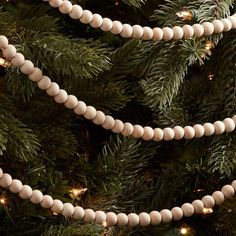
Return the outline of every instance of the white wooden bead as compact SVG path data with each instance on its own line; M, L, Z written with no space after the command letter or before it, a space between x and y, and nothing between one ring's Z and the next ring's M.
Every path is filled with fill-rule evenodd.
M9 186L9 190L14 193L18 193L22 190L22 186L23 186L21 181L16 179L13 179L11 185Z
M55 8L61 7L59 6L62 4L62 0L49 0L50 7L51 6Z
M95 118L96 116L96 109L92 106L87 106L87 110L86 111L83 115L86 119L91 120Z
M184 136L184 129L180 126L175 126L173 129L175 134L174 139L177 140L181 140Z
M133 227L137 226L139 223L139 216L138 215L134 213L130 213L129 215L128 213L128 226Z
M2 54L3 52L4 57L8 58L6 59L11 59L15 57L17 52L16 53L16 49L14 45L9 44L8 46L7 44L7 47L3 49Z
M204 35L208 36L213 34L214 30L214 27L212 23L208 22L204 22L203 24L202 22L202 25L204 29Z
M57 83L53 82L51 82L51 84L49 88L45 90L47 91L46 92L49 96L53 96L53 97L57 95L58 93L59 95L60 90L59 85Z
M190 25L185 25L181 28L183 28L184 34L184 38L187 39L191 38L194 34L194 28Z
M172 218L172 214L170 210L166 209L162 210L160 212L162 220L163 223L167 223L171 222Z
M149 215L150 214L145 213L147 212L143 212L139 214L139 225L143 227L148 226L150 225L151 219Z
M143 26L143 38L142 36L143 40L151 40L153 37L153 30L149 27L145 26L144 28Z
M77 207L74 207L74 212L72 218L73 216L73 219L79 220L83 219L85 212L83 208L79 206L75 206Z
M178 221L182 219L183 217L183 210L179 207L175 207L171 209L172 217L173 215L173 220Z
M111 30L113 26L113 25L112 21L108 18L103 18L103 21L101 27L100 25L101 30L104 30L102 31L107 32Z
M69 1L63 1L59 8L59 11L63 14L69 14L72 10L72 3Z
M104 123L102 125L103 128L106 129L110 130L111 129L115 126L115 121L113 117L109 115L106 115Z
M209 195L207 195L203 197L202 200L203 203L206 208L213 208L215 204L215 201L213 197Z
M163 33L163 39L166 41L168 41L172 39L174 35L173 30L169 27L165 27L162 29Z
M229 118L225 118L223 121L225 126L225 132L231 132L235 130L235 123L233 119Z
M151 224L154 225L159 225L161 222L162 218L161 214L157 211L153 211L149 213L151 220Z
M215 130L214 126L212 125L214 124L209 123L205 123L203 126L205 131L204 132L205 137L206 136L210 136L214 134Z
M98 28L102 25L103 21L103 19L101 15L99 14L95 14L93 15L93 19L90 23L90 25L94 28Z
M84 115L87 110L87 105L82 101L78 101L76 108L74 108L74 112L78 115Z
M78 19L84 24L88 24L93 20L93 16L92 12L88 10L84 10L82 16Z
M95 212L91 209L86 209L84 212L84 219L83 219L85 223L92 223L95 219Z
M5 36L1 35L0 36L0 49L3 49L7 47L8 45L8 40Z
M236 124L236 116L235 114L232 118L235 124Z
M122 226L126 226L128 223L128 216L127 215L123 213L119 213L117 216L117 225Z
M41 191L37 190L33 190L32 193L32 197L31 195L30 201L35 204L39 204L43 199L43 195Z
M215 191L212 195L213 199L214 197L215 203L216 205L220 205L224 202L225 198L223 193L220 191Z
M222 22L224 27L223 30L225 32L229 31L230 29L231 31L232 25L232 24L230 20L228 19L222 19L221 22Z
M68 95L68 97L65 103L64 102L65 107L69 108L67 109L72 109L76 108L76 107L78 103L78 99L73 95Z
M163 39L163 32L161 28L157 27L153 29L153 38L151 38L155 41L159 41Z
M173 27L173 38L174 40L178 40L182 39L184 35L184 31L183 31L182 27L178 26L174 26L176 27Z
M0 179L3 175L3 171L0 167Z
M193 127L189 126L185 126L184 129L184 138L187 139L192 139L195 135L195 131Z
M124 127L122 131L122 135L124 136L128 136L132 135L134 129L132 124L128 122L126 122L125 124L124 122Z
M23 199L27 199L31 198L32 194L32 188L28 185L23 185L21 191L19 192L19 196Z
M40 89L44 90L48 89L51 85L51 83L52 83L50 78L47 76L43 76L41 80L37 82L37 84Z
M163 129L164 135L164 137L163 137L165 141L169 141L173 139L175 135L175 133L173 129L171 128L167 128L169 127Z
M40 203L41 206L46 209L50 208L53 204L53 200L51 196L48 195L44 195L42 201Z
M83 13L83 9L78 5L73 5L72 8L72 10L69 14L71 18L77 20L75 19L80 19Z
M204 29L202 25L200 24L195 24L192 26L194 30L194 35L197 37L201 37L204 33Z
M225 129L225 126L223 122L221 121L217 121L213 123L215 130L215 134L220 134L224 133Z
M105 121L106 117L104 113L101 111L97 111L96 114L95 118L92 120L95 124L100 125L102 125Z
M105 221L106 223L106 216L105 212L101 211L96 211L95 214L95 223L100 224L104 223Z
M164 136L164 134L163 130L159 128L155 128L154 131L154 135L153 140L158 142L162 140L163 140Z
M130 38L132 36L133 30L132 26L131 26L128 24L123 24L123 26L122 30L120 34L123 38Z
M115 124L112 130L114 133L121 133L124 128L124 124L121 120L117 119L115 120Z
M14 56L11 60L11 64L17 67L19 67L23 65L25 61L25 59L24 55L20 53L16 53L15 58Z
M9 174L5 173L4 173L0 179L0 186L5 188L10 186L12 183L12 178Z
M151 127L147 126L145 127L144 128L144 133L142 138L147 141L153 139L154 135L154 131Z
M198 124L194 125L193 127L195 131L195 136L196 138L200 138L204 135L205 131L204 127L202 125Z
M113 212L110 212L106 213L106 218L107 220L106 221L108 226L113 226L117 224L117 215Z
M59 103L60 104L65 103L67 101L68 97L68 95L66 91L62 89L60 89L59 93L55 96L54 97L55 102Z
M232 29L235 29L236 27L236 17L234 16L229 16L231 17L226 18L231 21L232 25Z
M200 200L196 199L198 200L194 200L192 203L193 209L194 207L194 212L197 214L199 214L203 211L204 207L204 203Z
M25 60L24 63L20 68L20 70L23 74L28 75L32 73L34 69L34 65L31 61L27 60Z
M42 70L36 67L35 67L32 73L28 75L29 79L35 82L37 82L41 80L43 76Z
M236 180L234 180L231 184L233 187L236 192Z
M230 185L226 185L222 187L221 192L223 193L226 198L230 198L234 196L235 192L234 188L232 188L234 187Z
M54 201L53 199L53 203L51 207L52 208L50 208L53 213L61 213L63 210L64 205L63 205L62 201L61 201L57 199L55 199Z
M143 37L143 32L144 34L143 29L140 25L133 25L132 29L133 27L133 30L132 37L136 39L139 39Z
M181 207L181 208L183 211L183 213L185 217L189 217L193 215L194 213L194 206L193 208L192 204L188 203L184 203Z
M217 33L222 33L224 28L224 27L223 23L219 20L213 20L212 25L213 23L214 29L214 33L219 34Z
M117 35L121 33L123 29L123 26L121 22L119 21L113 21L112 24L113 25L111 31L112 34Z
M134 125L133 127L134 129L132 135L133 137L137 139L142 137L144 133L144 128L140 125Z
M63 210L61 212L62 215L66 217L72 217L72 216L74 212L74 206L70 203L64 203L63 206Z

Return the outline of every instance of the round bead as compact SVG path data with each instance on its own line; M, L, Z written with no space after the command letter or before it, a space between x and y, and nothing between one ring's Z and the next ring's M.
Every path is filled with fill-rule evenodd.
M128 213L128 226L133 227L137 226L139 223L139 216L138 215L134 213L130 213L129 215Z
M236 17L235 16L231 16L227 18L229 21L230 19L230 21L232 24L232 29L235 29L236 27Z
M169 141L173 139L175 135L175 133L173 129L171 128L165 128L163 129L164 135L164 137L163 137L165 141Z
M103 20L102 16L98 14L94 14L93 17L93 19L90 23L90 25L94 28L98 28L103 24Z
M3 54L6 58L11 59L15 57L16 55L16 50L15 46L14 46L10 44L8 45L7 46L7 47L3 49L2 54L3 52Z
M20 67L20 71L24 74L27 75L31 74L34 70L34 65L31 61L27 60L25 60L23 65Z
M77 20L75 19L80 19L83 13L83 9L78 5L73 5L72 8L71 12L69 14L71 18Z
M13 179L11 185L9 186L9 190L14 193L18 193L22 190L22 186L23 186L21 181L16 179Z
M70 203L64 203L63 205L63 209L61 213L63 216L68 217L72 217L72 216L74 212L74 206Z
M11 64L17 67L19 67L23 65L25 61L25 59L24 55L20 53L16 53L15 58L14 56L11 60Z
M150 214L145 213L147 212L143 212L139 214L139 225L144 227L150 225L151 221L151 219L149 215Z
M166 209L162 210L161 209L160 215L161 213L162 222L167 223L171 222L172 218L172 214L170 210Z
M168 41L172 39L174 35L173 30L172 29L168 27L165 27L162 29L163 33L163 39L166 41Z
M41 191L37 190L33 190L32 193L32 197L31 195L30 201L35 204L39 204L43 199L43 195Z
M68 97L65 103L64 102L65 107L67 107L69 109L73 109L77 106L78 102L77 98L73 95L68 95Z
M139 25L133 25L132 29L133 27L133 30L132 37L136 39L138 39L142 38L144 31L143 33L143 28Z
M154 225L159 225L161 222L162 218L161 214L157 211L153 211L149 213L151 220L151 224Z
M230 20L228 19L222 19L221 22L222 22L224 27L223 30L225 32L229 31L230 29L231 31L232 25L232 24Z
M153 37L153 30L149 27L145 26L144 28L143 26L143 38L142 36L143 40L151 40Z
M194 207L194 212L197 214L199 214L203 211L204 207L204 203L200 200L194 200L192 203L193 209Z
M60 89L60 88L58 84L54 82L51 82L51 84L49 88L45 90L47 91L46 92L49 96L53 96L53 97L57 95L58 93L59 95Z
M213 34L214 30L214 27L212 23L208 22L204 22L203 24L202 22L202 25L204 29L204 35L208 36Z
M79 220L83 219L83 218L85 214L85 212L83 208L79 206L75 206L77 207L74 207L74 212L72 217L77 220Z
M117 119L115 120L115 124L112 130L114 133L121 133L124 128L124 124L121 120Z
M105 116L105 121L102 125L102 126L104 129L108 129L109 130L113 128L115 124L115 121L113 117L108 115Z
M35 67L32 73L28 75L29 79L35 82L37 82L41 80L43 76L42 70L36 67Z
M95 212L91 209L86 209L84 212L84 222L86 223L90 223L94 221L95 219Z
M0 179L3 175L3 171L0 167Z
M184 38L187 39L191 38L194 34L194 28L190 25L185 25L181 28L183 28L184 34Z
M40 203L41 206L46 209L50 208L53 204L53 200L51 196L48 195L44 195L42 201Z
M103 18L102 25L100 27L102 31L106 32L111 30L113 26L112 21L108 18Z
M51 207L52 208L50 208L53 213L61 213L63 209L63 205L64 206L62 202L63 201L61 201L57 199L55 199L54 201L53 199L53 203Z
M82 15L79 20L84 24L88 24L93 20L93 16L92 12L88 10L84 10Z
M230 132L234 131L235 127L235 123L233 119L229 118L227 118L223 120L223 122L225 126L225 130L226 132Z
M78 101L76 108L74 108L74 112L78 115L84 115L87 110L87 105L82 101Z
M60 89L59 93L55 96L54 97L55 102L59 103L60 104L65 103L67 101L68 97L68 95L66 91L62 89Z
M62 0L49 0L50 7L51 6L55 8L61 7L59 6L62 4Z
M205 123L203 126L205 131L204 132L205 137L206 136L210 136L214 134L215 130L214 126L212 125L214 124L209 123Z
M202 200L203 203L206 208L213 208L215 204L215 201L213 197L209 195L207 195L203 197Z
M159 41L163 39L163 32L161 28L157 27L153 29L153 36L152 40L157 41Z
M37 82L38 87L42 90L44 90L48 89L51 85L51 83L52 83L50 78L47 76L43 76L41 80Z
M123 24L121 33L119 34L124 38L130 38L132 36L133 30L132 26L128 24Z
M193 127L189 126L185 126L184 129L184 138L187 139L192 139L195 135L195 131Z
M86 119L91 120L95 118L96 116L96 109L92 106L87 106L87 109L85 113L83 114Z
M192 26L194 30L194 35L197 37L201 37L204 33L204 29L202 25L200 24L195 24Z
M8 45L8 40L5 36L1 35L0 36L0 49L3 49L7 47Z
M232 188L234 187L230 185L226 185L222 187L221 192L224 194L225 198L230 198L234 196L235 192L234 188Z
M232 118L235 124L236 124L236 116L235 114Z
M181 140L184 136L184 129L180 126L175 126L173 129L175 134L174 139L177 140Z
M113 226L117 224L117 219L118 221L117 216L114 212L109 212L107 213L106 214L106 218L107 220L106 221L108 226Z
M31 187L27 185L23 185L21 191L19 192L19 196L23 199L27 199L31 198L32 194L32 188Z
M132 124L128 122L126 122L125 124L124 122L124 127L122 131L123 136L128 136L132 135L134 129Z
M195 136L196 138L200 138L204 135L205 131L204 127L202 125L198 124L194 125L193 127L195 131Z
M4 173L0 179L0 186L5 188L8 187L12 184L12 179L11 175L10 175L6 173Z
M101 125L105 122L106 118L105 114L101 111L97 111L96 114L95 118L92 120L95 124L100 125ZM115 121L114 122L115 124Z
M174 26L176 27L173 27L173 38L174 40L178 40L182 39L184 35L184 31L183 31L182 27L178 26Z
M192 204L188 203L186 203L182 205L181 208L183 211L183 213L185 217L189 217L193 215L194 213L194 206L193 208Z
M95 223L100 224L101 224L106 221L106 216L105 212L101 211L96 211L95 214Z
M215 134L220 134L224 133L225 129L225 126L223 122L221 121L217 121L213 123L215 130Z
M212 195L213 199L214 197L215 203L216 205L220 205L224 202L225 198L223 193L220 191L215 191Z
M59 11L63 14L69 14L72 10L72 3L69 1L63 1L59 8Z
M163 130L159 128L155 128L154 131L154 135L153 140L158 142L162 140L163 140L164 136L164 134Z
M154 131L151 127L147 126L145 127L144 128L144 133L142 138L147 141L153 139L154 135Z
M119 21L113 21L112 24L113 25L111 31L112 34L117 35L121 33L123 29L123 26L121 22Z
M126 226L128 223L128 216L127 215L123 213L119 213L117 216L117 225L122 226Z
M133 127L134 129L132 135L133 137L137 139L142 137L144 134L144 128L142 126L138 125L134 125Z
M231 184L233 187L236 192L236 180L234 180Z
M212 25L213 23L214 29L214 33L219 34L217 33L222 33L224 28L224 27L223 23L219 20L213 20Z
M173 220L178 221L182 219L183 217L183 210L179 207L175 207L171 209L172 217L173 215Z

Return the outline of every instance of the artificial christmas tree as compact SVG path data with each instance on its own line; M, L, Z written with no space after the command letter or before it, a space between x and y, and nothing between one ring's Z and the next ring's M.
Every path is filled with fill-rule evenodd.
M1 1L0 21L1 75L1 118L0 128L1 168L5 171L0 173L1 199L1 235L232 235L236 234L235 217L236 209L234 195L236 190L235 141L235 53L236 43L235 38L236 18L234 14L235 1L141 1L137 0L117 1L72 1L51 0L47 1Z

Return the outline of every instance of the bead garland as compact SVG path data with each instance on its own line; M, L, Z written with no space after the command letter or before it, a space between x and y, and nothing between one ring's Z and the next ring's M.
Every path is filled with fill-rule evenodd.
M164 209L159 212L157 211L153 211L149 213L143 212L139 214L133 213L126 214L122 213L117 214L112 212L95 211L91 209L84 209L79 206L74 206L70 203L65 203L48 195L43 195L42 191L32 189L29 185L23 185L21 181L17 179L12 179L12 176L7 173L4 173L0 167L0 186L9 189L13 193L18 193L21 198L30 200L33 204L40 204L42 208L49 209L54 213L60 214L68 218L71 218L77 220L82 220L87 223L91 223L94 222L98 224L102 224L106 223L108 226L112 226L116 225L134 227L138 225L143 226L154 225L158 225L161 223L168 223L173 220L178 221L185 217L190 217L194 214L198 214L202 213L204 208L212 208L216 205L221 205L228 198L232 198L236 192L236 180L229 184L222 187L221 191L216 191L211 195L207 195L200 199L195 200L191 203L185 203L180 207L174 207L170 210Z
M222 121L215 121L213 124L208 122L202 125L198 124L191 126L184 126L186 127L176 126L172 128L168 127L163 129L157 128L152 128L148 126L144 127L137 125L133 125L128 122L123 123L121 120L115 119L112 116L106 115L101 111L97 111L93 106L87 106L83 101L79 101L74 95L68 95L66 91L60 88L56 82L52 82L50 78L44 75L42 71L38 68L30 61L25 59L21 53L17 53L15 47L8 43L8 39L4 36L0 36L0 49L2 49L3 55L10 61L13 66L19 67L21 72L29 77L30 81L36 82L39 88L46 91L48 95L53 97L55 101L60 104L64 104L66 108L71 109L78 115L82 115L87 119L93 121L95 124L100 125L105 129L110 130L115 133L120 133L124 136L131 136L137 139L141 138L147 141L151 140L155 141L159 141L163 140L167 141L174 140L179 140L184 138L188 140L195 138L199 138L203 136L210 136L214 134L220 135L225 132L231 132L235 130L236 124L236 114L231 118L226 118Z
M68 14L72 19L79 20L84 24L89 24L94 28L99 28L105 32L110 32L115 35L119 35L124 38L133 38L147 40L152 40L156 41L163 40L167 41L172 40L188 39L194 36L196 37L200 37L204 35L209 36L213 34L217 34L229 31L236 28L236 14L224 19L218 20L217 19L210 22L203 22L202 24L186 25L182 27L176 26L172 28L168 27L160 28L157 27L153 29L147 26L143 27L139 25L134 25L124 24L119 21L113 21L108 18L104 18L98 14L94 14L88 10L83 10L81 6L76 4L74 5L68 0L42 0L48 2L50 6L54 8L58 8L62 14Z

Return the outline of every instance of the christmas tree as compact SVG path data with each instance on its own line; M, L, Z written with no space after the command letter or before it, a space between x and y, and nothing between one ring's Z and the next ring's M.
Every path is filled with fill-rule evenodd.
M179 235L236 235L236 182L236 134L234 130L236 121L236 30L235 1L231 0L77 0L70 1L54 0L47 1L11 0L0 0L0 86L0 141L1 167L5 175L0 170L0 235L7 235L156 235L170 236Z

